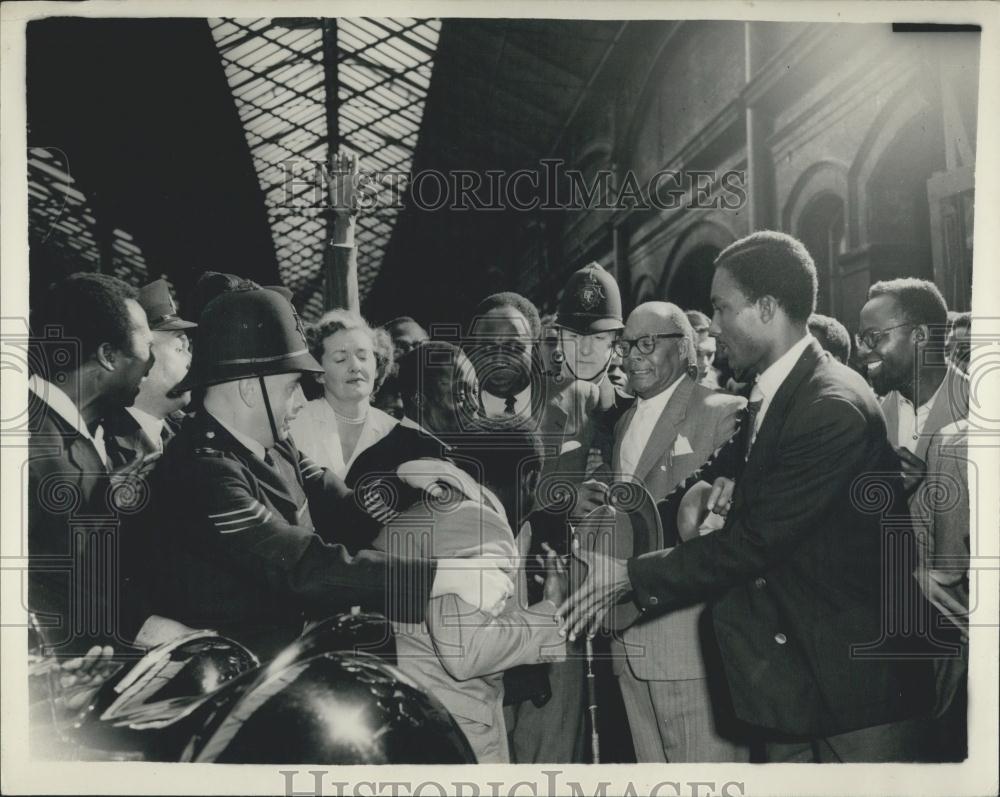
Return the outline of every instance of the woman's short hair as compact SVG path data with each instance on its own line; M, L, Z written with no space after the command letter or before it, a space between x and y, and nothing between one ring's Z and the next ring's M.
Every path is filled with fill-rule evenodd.
M393 353L391 337L382 330L373 329L360 314L346 309L337 308L324 313L319 320L307 328L307 339L311 353L320 363L324 355L324 343L326 339L340 331L349 330L360 330L366 334L371 341L376 360L376 370L373 393L379 389L389 374L393 364Z

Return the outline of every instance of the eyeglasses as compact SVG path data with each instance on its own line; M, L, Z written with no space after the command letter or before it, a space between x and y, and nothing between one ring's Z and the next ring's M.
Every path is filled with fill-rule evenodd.
M911 322L907 322L880 330L876 329L871 329L859 334L855 333L855 341L858 347L863 345L870 350L874 350L877 346L880 340L889 332L895 329L909 326L911 327L916 325Z
M622 338L618 339L614 344L614 348L617 354L624 358L628 357L633 347L637 348L640 353L644 355L650 354L654 351L657 339L666 338L683 338L686 336L682 333L656 333L654 334L645 335L633 340Z

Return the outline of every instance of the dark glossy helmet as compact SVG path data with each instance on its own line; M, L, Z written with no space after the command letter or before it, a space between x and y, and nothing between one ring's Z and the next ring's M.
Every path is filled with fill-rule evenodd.
M212 299L203 310L196 335L193 359L187 375L170 393L178 395L195 388L219 384L244 378L296 372L322 373L323 369L309 352L302 323L292 305L279 293L273 290L252 289L224 292Z
M556 326L568 329L581 335L624 329L622 300L616 280L599 263L593 262L573 273L568 281L559 304L555 322Z
M194 734L181 760L204 763L308 764L451 764L476 763L470 746L451 716L435 698L423 692L396 668L370 655L331 652L285 664L280 657L262 670L255 684L241 691L237 701L210 715L204 726Z

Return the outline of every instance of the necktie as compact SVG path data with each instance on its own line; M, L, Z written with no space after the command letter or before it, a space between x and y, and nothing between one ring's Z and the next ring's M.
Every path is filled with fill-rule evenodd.
M745 423L746 425L746 431L744 439L744 459L747 459L756 436L756 428L757 418L763 402L763 394L756 382L751 390L750 399L745 409L746 413Z
M516 400L514 396L508 396L505 401L504 411L504 415L512 418L515 414L515 408Z

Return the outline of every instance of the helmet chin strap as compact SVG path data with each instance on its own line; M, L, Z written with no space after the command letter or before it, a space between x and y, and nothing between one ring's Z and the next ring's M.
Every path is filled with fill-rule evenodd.
M600 371L592 377L588 378L582 377L577 374L569 363L569 359L562 355L561 362L575 380L591 382L599 386L605 381L614 355L614 346L608 352L607 360ZM560 347L557 352L561 353L562 335L560 330L559 337Z
M279 443L279 438L277 428L271 406L267 387L263 376L258 376L265 407L267 414L272 434L273 445Z

